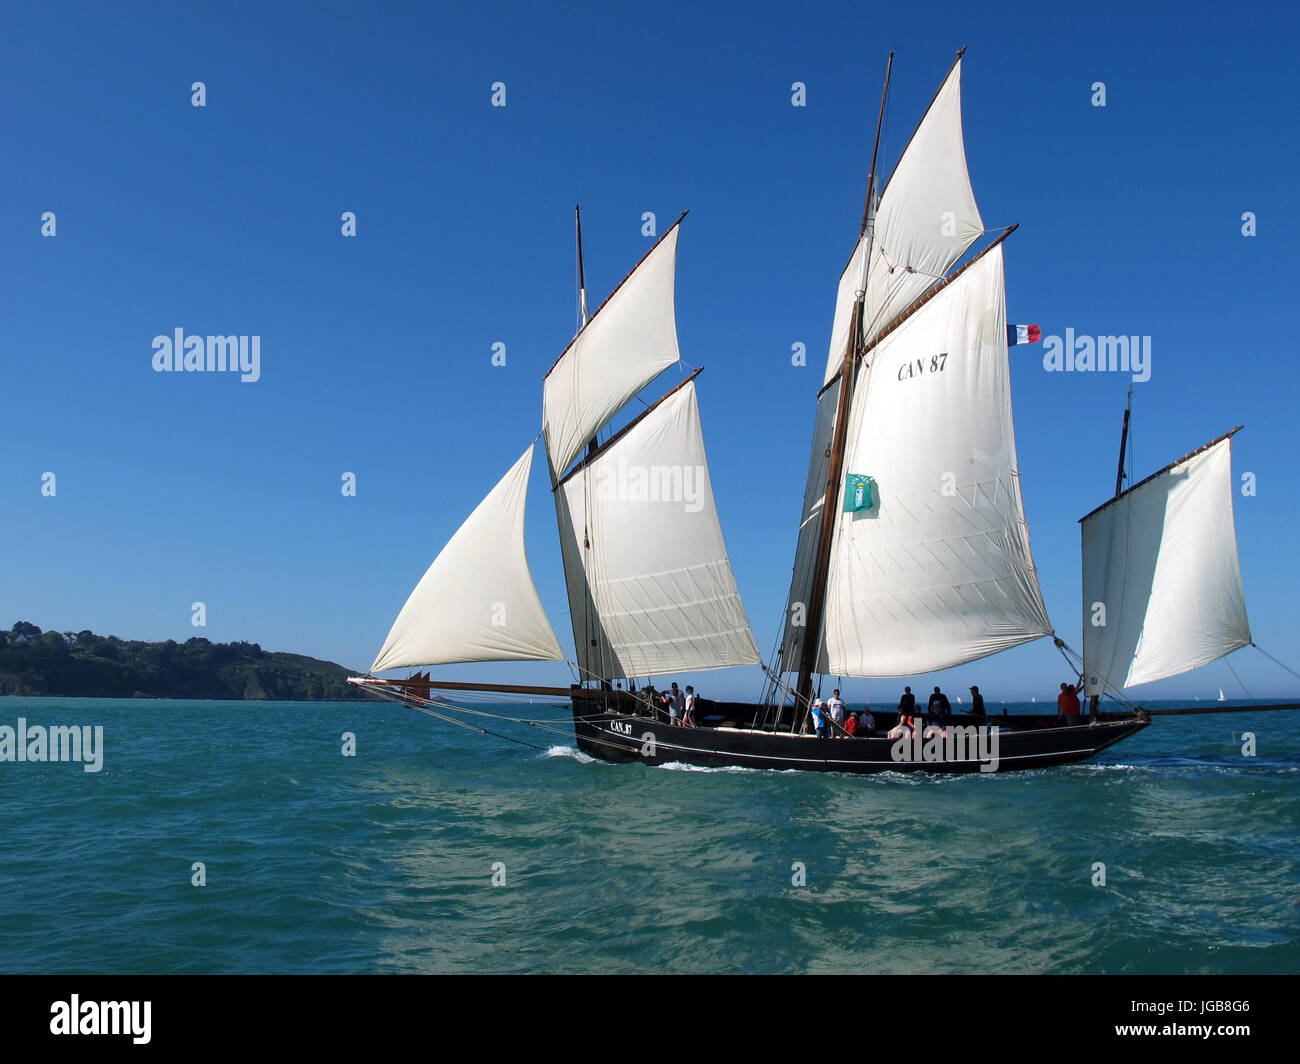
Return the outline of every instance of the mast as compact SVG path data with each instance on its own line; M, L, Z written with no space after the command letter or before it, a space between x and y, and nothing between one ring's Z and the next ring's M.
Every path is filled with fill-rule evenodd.
M575 214L577 249L577 256L579 280L579 332L585 327L589 319L587 295L586 295L579 205L575 205Z
M587 296L585 286L584 262L583 258L580 215L579 205L575 205L575 217L579 291L579 334L586 326L589 320ZM587 457L589 458L594 454L597 444L597 438L594 434L587 444Z
M880 136L882 128L884 111L888 87L892 70L892 60L895 53L891 50L887 62L887 69L884 83L872 157L869 174L868 189L860 231L860 236L865 235L868 227L872 210L872 195Z
M1124 466L1127 440L1130 422L1132 389L1129 385L1124 415L1115 489L1115 498L1121 494L1124 477Z
M812 678L817 662L834 528L830 507L835 498L842 473L857 352L860 346L865 306L866 271L870 261L870 250L868 246L861 286L856 295L852 322L841 368L841 384L825 492L822 507L822 517L798 679L795 691L795 720L799 720L799 707L810 702ZM879 144L894 52L890 51L888 59L873 150L860 237L865 236L871 227L876 206L874 192Z

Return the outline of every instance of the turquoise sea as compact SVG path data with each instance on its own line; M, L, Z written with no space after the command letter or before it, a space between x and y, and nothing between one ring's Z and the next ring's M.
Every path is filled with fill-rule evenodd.
M1300 712L1167 718L1083 766L991 776L849 776L609 765L577 754L571 737L513 725L502 730L543 750L463 731L397 705L0 698L0 725L100 725L104 735L103 770L88 774L79 763L0 763L0 972L197 973L502 972L1295 973L1300 962ZM493 711L565 718L568 710L535 706ZM356 756L342 756L344 732L356 734ZM1255 734L1256 756L1242 755L1243 731ZM206 886L193 885L195 862L203 862Z

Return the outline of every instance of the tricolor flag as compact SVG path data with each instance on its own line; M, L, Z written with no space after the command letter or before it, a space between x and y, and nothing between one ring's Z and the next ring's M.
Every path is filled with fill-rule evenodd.
M1041 331L1039 326L1035 324L1023 325L1008 324L1008 346L1019 344L1034 343L1041 341Z

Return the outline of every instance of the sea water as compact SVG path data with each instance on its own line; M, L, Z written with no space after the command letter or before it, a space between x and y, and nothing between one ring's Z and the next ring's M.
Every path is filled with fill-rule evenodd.
M1006 774L941 777L886 774L871 776L607 764L577 753L564 706L483 707L495 713L555 719L552 730L472 719L516 742L471 732L389 703L308 703L0 698L0 725L103 727L100 771L72 761L0 761L0 971L136 973L561 972L731 972L1280 973L1300 971L1300 712L1159 718L1145 731L1081 765Z

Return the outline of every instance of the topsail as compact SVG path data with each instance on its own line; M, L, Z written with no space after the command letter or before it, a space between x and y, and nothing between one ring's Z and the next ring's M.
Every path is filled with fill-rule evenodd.
M581 451L635 394L680 358L675 327L674 290L678 226L674 225L597 311L545 377L543 398L545 438L554 482L558 480Z
M960 58L954 65L904 151L880 199L873 226L859 240L839 282L825 381L829 382L839 371L849 337L855 293L865 291L863 339L869 343L900 313L943 277L984 231L966 164L961 124ZM871 261L864 288L863 265L869 248Z

